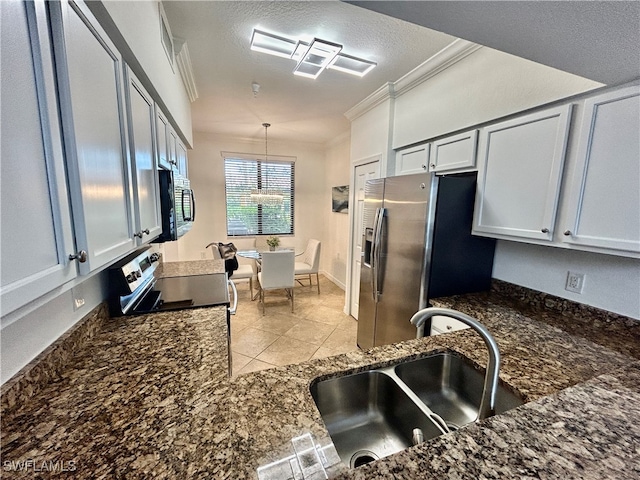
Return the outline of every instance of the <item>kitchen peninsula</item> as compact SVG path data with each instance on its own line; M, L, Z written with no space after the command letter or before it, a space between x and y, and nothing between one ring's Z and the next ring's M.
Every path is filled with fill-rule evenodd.
M223 307L103 319L100 327L46 385L11 392L22 373L2 387L2 441L3 478L32 478L33 471L16 472L21 461L73 466L65 478L257 478L256 468L293 454L291 439L309 432L322 447L332 442L309 393L309 384L319 377L325 378L418 357L434 351L454 350L485 366L487 353L481 339L468 330L246 374L232 379L227 376L226 313ZM531 403L353 470L340 463L329 468L329 477L345 479L422 478L631 478L640 475L640 458L636 447L640 439L640 323L635 321L497 282L492 292L438 300L437 306L455 308L478 318L495 336L504 359L500 377ZM190 266L166 264L163 268L184 272Z

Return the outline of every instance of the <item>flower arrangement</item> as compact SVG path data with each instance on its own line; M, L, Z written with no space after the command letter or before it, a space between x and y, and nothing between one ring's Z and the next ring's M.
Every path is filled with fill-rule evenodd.
M270 247L270 250L273 250L280 245L280 242L279 237L275 236L269 236L266 240L267 245Z

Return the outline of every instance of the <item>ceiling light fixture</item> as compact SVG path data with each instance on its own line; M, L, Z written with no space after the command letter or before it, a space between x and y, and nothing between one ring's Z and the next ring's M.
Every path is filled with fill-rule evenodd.
M343 45L316 38L309 43L300 40L296 41L277 34L270 33L262 30L254 29L252 34L251 45L252 50L294 60L297 62L293 74L316 79L325 68L336 70L362 77L374 68L377 63L342 53Z
M263 177L259 177L265 179L266 188L263 188L259 183L259 188L252 189L250 195L251 202L260 205L281 205L283 202L283 192L277 189L271 188L268 187L268 174ZM268 159L268 145L267 130L271 125L267 122L262 124L265 130L265 158L264 162L266 163Z

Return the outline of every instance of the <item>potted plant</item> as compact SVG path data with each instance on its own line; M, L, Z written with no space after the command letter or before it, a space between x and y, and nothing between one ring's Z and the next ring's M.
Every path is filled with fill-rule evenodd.
M274 251L280 244L280 242L279 237L275 236L269 236L266 241L270 251Z

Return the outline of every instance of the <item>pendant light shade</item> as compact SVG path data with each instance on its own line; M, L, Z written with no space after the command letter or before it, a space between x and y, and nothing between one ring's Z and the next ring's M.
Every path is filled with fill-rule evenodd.
M256 188L251 190L250 198L252 203L260 205L282 205L284 196L283 192L278 189L268 187L268 175L264 175L263 185L260 185L260 188ZM265 151L264 162L267 163L268 159L268 141L267 130L271 125L267 122L262 124L265 130Z

